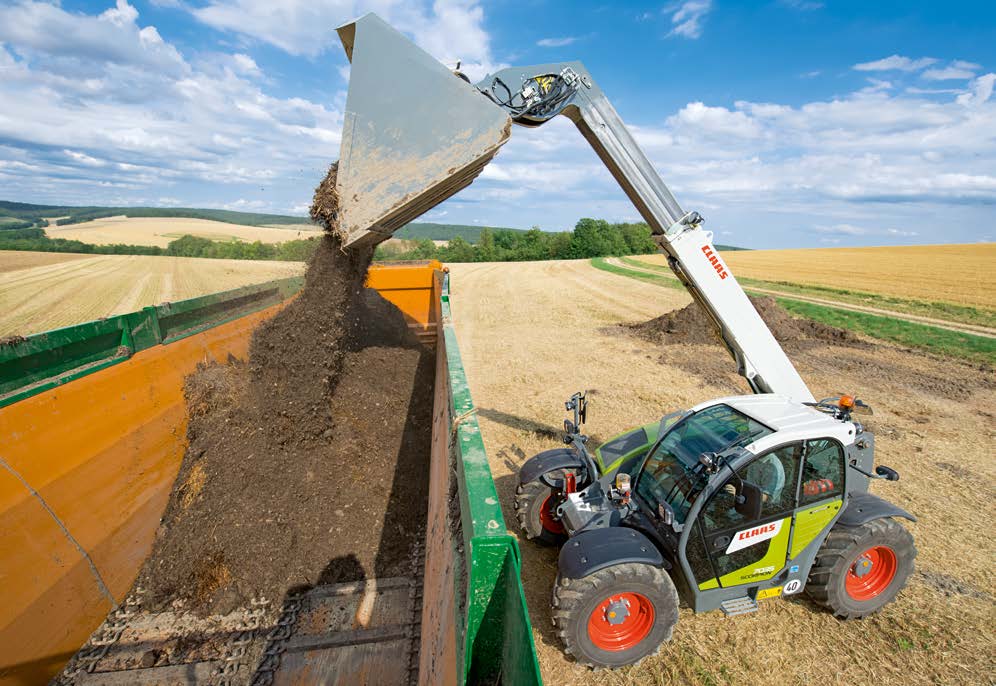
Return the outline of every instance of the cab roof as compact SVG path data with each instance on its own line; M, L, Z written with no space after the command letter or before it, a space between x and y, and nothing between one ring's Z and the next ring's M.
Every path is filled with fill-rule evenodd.
M771 447L793 441L814 438L835 438L845 446L853 442L855 434L855 427L853 423L840 421L825 413L797 402L784 395L772 394L757 394L755 395L731 396L712 400L693 407L693 411L698 411L717 404L725 404L761 423L772 429L774 433L760 438L745 448L749 451L756 454Z

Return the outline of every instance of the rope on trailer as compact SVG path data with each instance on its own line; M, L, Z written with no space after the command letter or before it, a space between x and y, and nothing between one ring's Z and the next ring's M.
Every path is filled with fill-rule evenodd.
M475 407L457 416L453 421L451 429L451 439L455 437L458 429L461 422L468 418L477 412L477 408Z
M28 491L41 505L57 524L67 539L78 551L86 561L95 580L101 592L115 610L118 604L109 590L91 557L78 541L72 535L69 530L37 491L29 484L27 480L0 456L0 464L23 484Z

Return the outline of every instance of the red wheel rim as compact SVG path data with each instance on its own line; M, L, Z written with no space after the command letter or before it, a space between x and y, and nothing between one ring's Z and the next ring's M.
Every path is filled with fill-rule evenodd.
M655 617L654 605L645 596L634 593L623 593L609 596L594 609L589 618L588 625L589 638L597 648L608 651L624 651L635 647L648 636L654 625ZM619 620L619 609L625 615ZM609 616L612 611L616 612L615 618Z
M551 494L543 501L540 512L540 520L544 529L555 534L565 534L565 529L561 521L555 518L554 513L555 504L553 501L553 495Z
M897 569L897 562L895 553L891 548L884 546L875 546L870 548L856 558L848 570L845 582L846 591L851 598L857 601L868 601L885 591L894 579Z

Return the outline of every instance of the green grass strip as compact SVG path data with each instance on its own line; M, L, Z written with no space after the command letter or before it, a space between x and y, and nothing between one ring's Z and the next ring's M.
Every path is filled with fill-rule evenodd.
M673 289L684 290L683 285L673 276L658 275L645 272L636 271L617 265L608 263L606 257L592 258L591 262L594 267L601 270L653 284Z
M996 363L996 339L988 338L939 328L928 325L894 319L889 317L850 311L780 297L775 300L792 314L805 317L828 325L849 330L875 338L944 355L988 363Z
M996 328L996 311L951 303L931 301L923 301L825 286L804 284L782 281L770 281L737 276L738 282L745 287L761 288L800 295L828 298L845 303L892 310L903 313L929 317L942 320L986 326ZM672 274L668 267L624 256L621 261L628 265L666 274Z
M814 304L783 297L775 297L776 301L790 313L832 326L849 330L871 337L939 354L996 365L996 339L947 330L928 325L894 319L890 317L843 310L829 306ZM607 258L593 258L592 263L595 268L619 275L670 288L683 289L679 281L672 276L637 271L605 262ZM646 263L636 262L641 266Z

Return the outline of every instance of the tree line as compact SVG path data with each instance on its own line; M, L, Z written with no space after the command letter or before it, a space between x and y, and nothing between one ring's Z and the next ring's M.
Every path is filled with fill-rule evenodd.
M483 228L477 243L471 244L459 235L444 245L437 245L430 240L424 239L399 245L379 245L374 259L389 260L413 260L436 259L446 262L528 261L558 259L580 259L596 257L654 253L657 248L648 225L644 223L610 223L602 219L583 218L578 221L573 231L561 232L545 232L536 227L527 231Z
M297 239L278 244L268 244L258 241L250 243L236 242L220 242L188 235L170 242L167 247L122 244L96 245L76 240L50 237L40 228L0 230L0 250L10 250L96 254L160 255L173 256L255 260L306 261L318 245L315 239Z
M653 253L657 249L648 226L644 223L611 223L600 219L584 218L578 221L573 231L545 232L536 227L527 231L483 228L477 243L471 243L459 235L444 245L438 245L427 239L392 242L378 246L374 257L378 260L418 260L437 259L444 262L486 262L573 259ZM123 244L95 245L76 240L48 237L42 228L0 230L0 250L22 250L95 254L129 254L253 260L306 261L318 246L318 238L297 239L275 244L260 242L223 242L187 235L170 242L166 248Z

